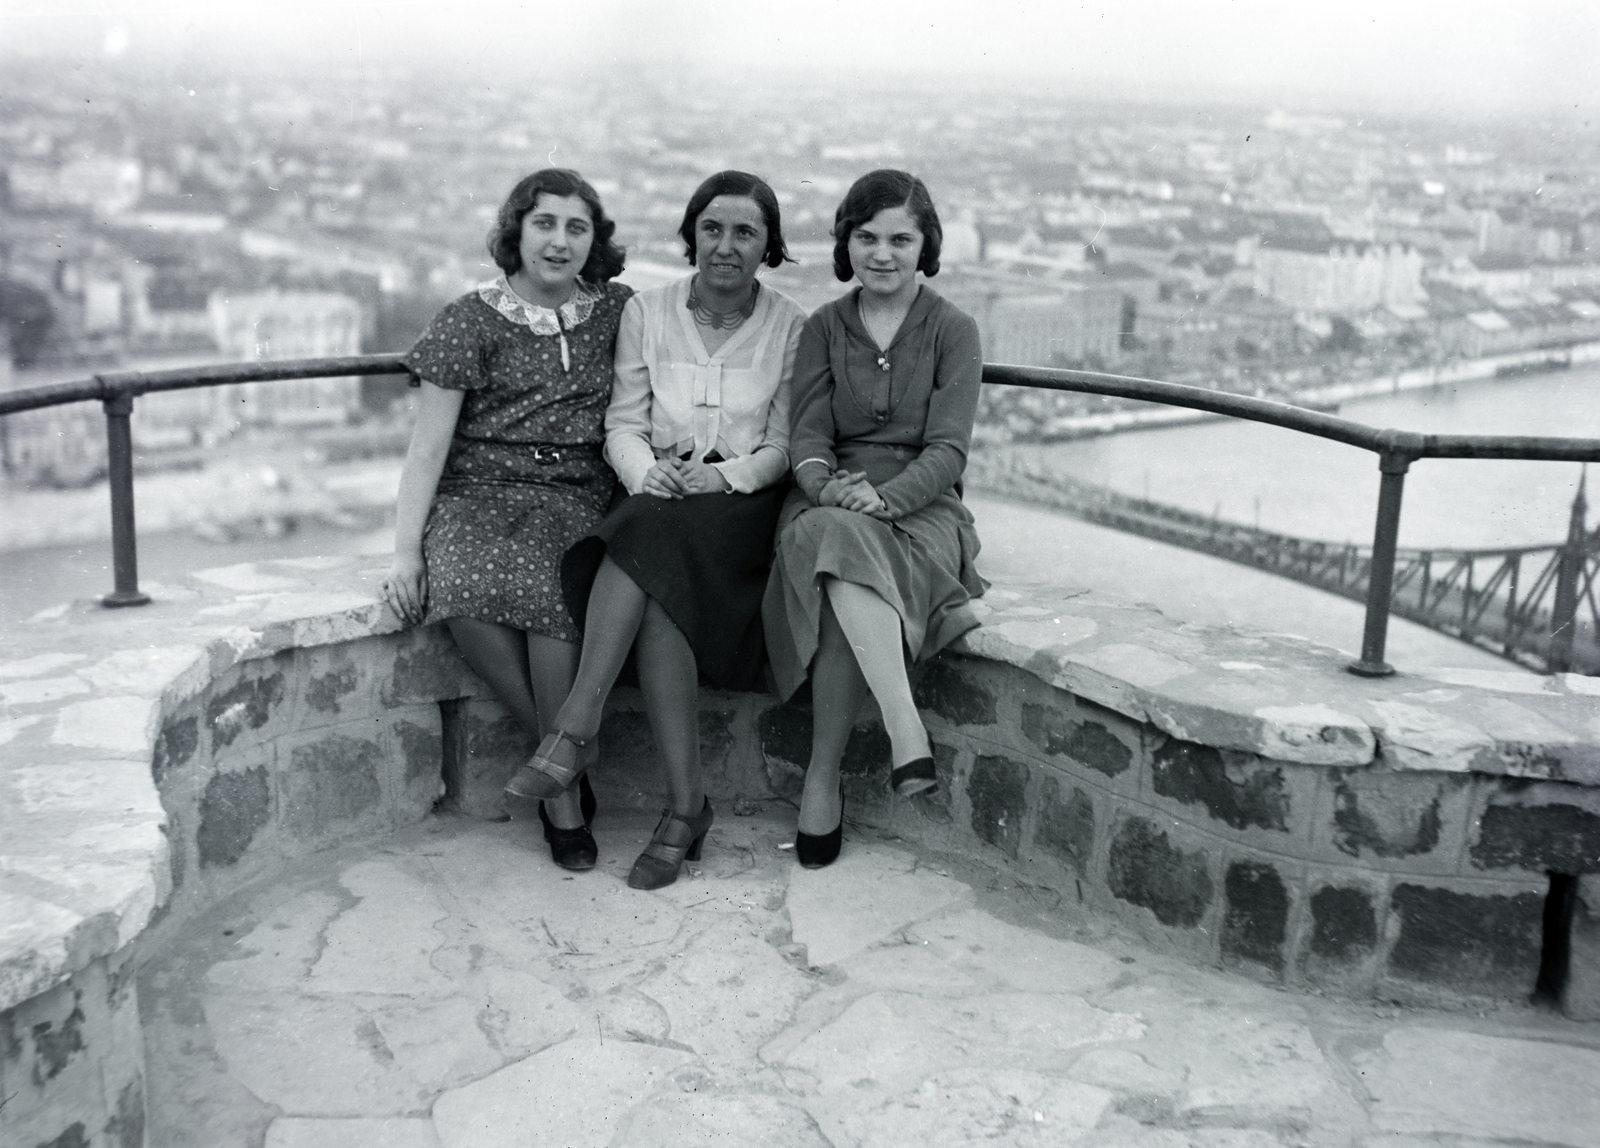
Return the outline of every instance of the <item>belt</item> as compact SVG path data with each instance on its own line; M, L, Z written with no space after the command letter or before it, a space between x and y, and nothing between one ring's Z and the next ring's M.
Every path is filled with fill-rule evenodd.
M534 462L543 465L551 465L579 459L595 459L601 457L602 448L596 444L534 444L532 448L531 457Z

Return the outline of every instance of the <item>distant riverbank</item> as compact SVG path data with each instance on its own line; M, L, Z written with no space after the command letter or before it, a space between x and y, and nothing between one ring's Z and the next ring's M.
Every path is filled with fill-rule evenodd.
M1334 410L1347 402L1459 383L1567 369L1575 365L1600 362L1600 341L1562 347L1540 349L1407 369L1370 378L1304 388L1287 400L1293 405L1315 410ZM1151 405L1134 409L1087 415L1063 416L1051 420L1037 435L1027 436L1032 441L1059 442L1131 431L1197 424L1229 417L1191 409Z

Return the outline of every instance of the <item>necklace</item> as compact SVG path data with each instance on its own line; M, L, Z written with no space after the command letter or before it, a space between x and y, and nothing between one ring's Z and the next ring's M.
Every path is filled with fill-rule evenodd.
M692 311L696 323L719 330L731 330L736 328L752 315L756 305L761 285L759 280L753 281L749 298L741 307L723 312L712 310L699 299L696 289L697 279L691 281L686 307Z

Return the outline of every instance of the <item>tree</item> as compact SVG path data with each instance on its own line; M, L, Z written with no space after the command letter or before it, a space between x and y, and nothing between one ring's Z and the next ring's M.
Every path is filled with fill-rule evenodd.
M1323 345L1324 350L1339 352L1356 352L1362 349L1364 340L1360 333L1350 321L1335 315L1331 320L1331 330Z
M0 278L0 322L9 327L13 357L17 365L27 365L34 360L54 323L55 315L47 294L30 285L16 280Z

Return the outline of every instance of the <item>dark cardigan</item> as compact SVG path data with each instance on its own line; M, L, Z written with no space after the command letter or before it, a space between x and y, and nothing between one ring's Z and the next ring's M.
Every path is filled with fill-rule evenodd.
M803 327L794 367L790 453L797 483L812 502L838 464L835 448L848 444L877 444L919 454L897 475L875 485L893 520L923 508L957 484L965 466L980 389L982 361L976 322L924 284L887 350L881 353L862 323L858 304L859 288L817 310Z

